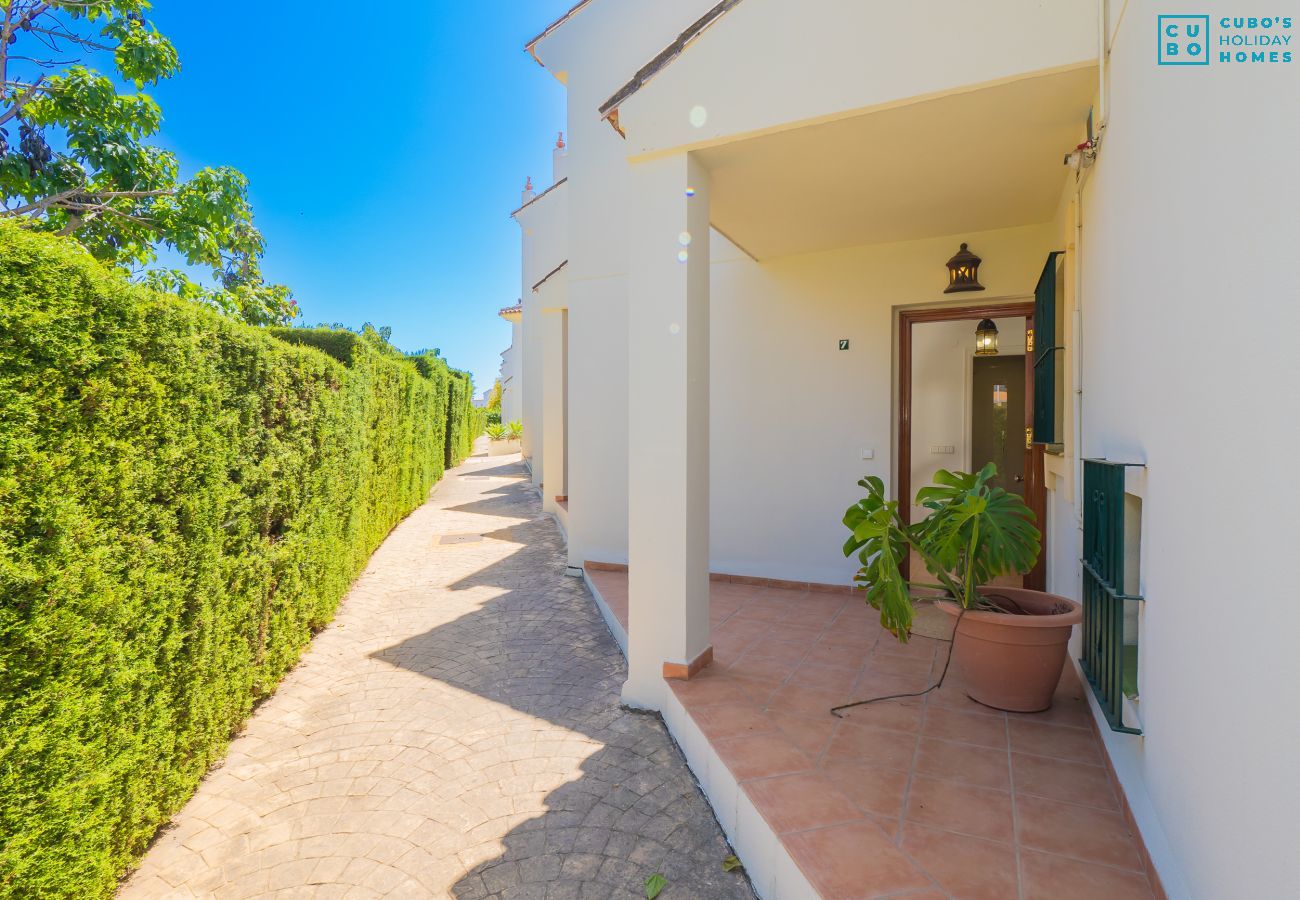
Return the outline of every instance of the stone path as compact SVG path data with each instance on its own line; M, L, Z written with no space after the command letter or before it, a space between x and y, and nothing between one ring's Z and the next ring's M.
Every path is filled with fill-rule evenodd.
M645 897L644 880L658 871L668 879L663 900L753 897L744 876L722 873L721 862L731 852L682 758L658 718L619 709L624 662L580 580L565 577L562 540L525 481L518 458L475 458L447 477L432 499L392 533L346 599L333 625L320 635L277 693L257 710L246 730L119 893L126 898L187 897L315 897L592 898Z

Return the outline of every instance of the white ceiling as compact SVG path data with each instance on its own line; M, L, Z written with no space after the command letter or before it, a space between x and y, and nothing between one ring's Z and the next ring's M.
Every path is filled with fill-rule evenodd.
M1040 223L1052 219L1068 174L1061 159L1081 140L1096 84L1095 69L1083 68L1026 79L696 151L711 172L712 224L758 259L859 245L898 241Z

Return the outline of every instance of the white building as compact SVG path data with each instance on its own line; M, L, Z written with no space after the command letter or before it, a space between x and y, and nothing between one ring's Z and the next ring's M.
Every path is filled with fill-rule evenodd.
M501 309L498 315L510 324L512 337L510 346L501 353L502 360L498 376L501 387L501 414L502 422L522 421L524 397L521 362L523 351L522 324L522 302L511 307Z
M978 464L984 423L972 393L990 377L1007 419L998 453L1030 428L1032 449L1014 455L1047 539L1042 565L1026 582L1081 599L1084 528L1116 527L1096 503L1123 505L1125 560L1112 560L1124 606L1125 691L1089 693L1089 704L1156 890L1174 898L1286 897L1300 892L1300 686L1300 612L1287 595L1284 562L1300 541L1289 471L1300 434L1297 260L1300 71L1289 53L1294 21L1269 8L1217 2L1203 19L1136 0L996 0L869 4L854 0L585 0L526 48L568 90L568 147L557 150L554 182L513 213L523 232L522 362L525 458L568 539L570 565L591 572L628 565L627 703L662 710L764 896L803 896L816 883L787 838L766 827L664 675L693 674L711 659L710 574L809 586L848 586L856 565L842 556L843 516L864 473L883 477L898 498L910 498L937 468ZM947 294L947 262L963 243L982 258L982 292ZM1019 376L974 363L974 328L984 317L997 322L1002 359L1020 359ZM1122 494L1084 493L1085 459L1120 463ZM1068 896L1119 896L1100 866L1090 889ZM1022 891L1029 864L1017 843ZM1036 381L1040 403L1021 414Z

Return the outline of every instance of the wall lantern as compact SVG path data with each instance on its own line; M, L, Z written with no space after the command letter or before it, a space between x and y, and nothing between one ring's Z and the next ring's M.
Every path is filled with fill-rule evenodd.
M950 283L943 293L951 293L971 291L981 291L985 289L978 281L978 270L982 259L969 251L967 243L962 243L958 252L947 262L950 278Z
M985 318L979 322L976 332L976 343L975 356L998 356L998 330L993 320Z

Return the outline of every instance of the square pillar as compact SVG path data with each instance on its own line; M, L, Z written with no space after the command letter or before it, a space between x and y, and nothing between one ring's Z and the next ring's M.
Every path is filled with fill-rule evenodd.
M623 691L623 702L639 708L660 709L666 677L689 677L712 660L709 625L709 301L710 275L708 173L691 155L687 154L633 164L630 219L629 364L629 676Z
M521 326L522 343L518 369L522 378L521 408L524 430L521 446L523 457L530 463L531 481L535 486L543 483L544 446L544 424L543 401L544 377L544 323L540 299L535 295L526 295L524 299Z
M545 308L541 316L544 349L542 414L543 418L543 463L541 468L543 489L543 509L554 513L558 497L567 497L567 356L567 308Z

